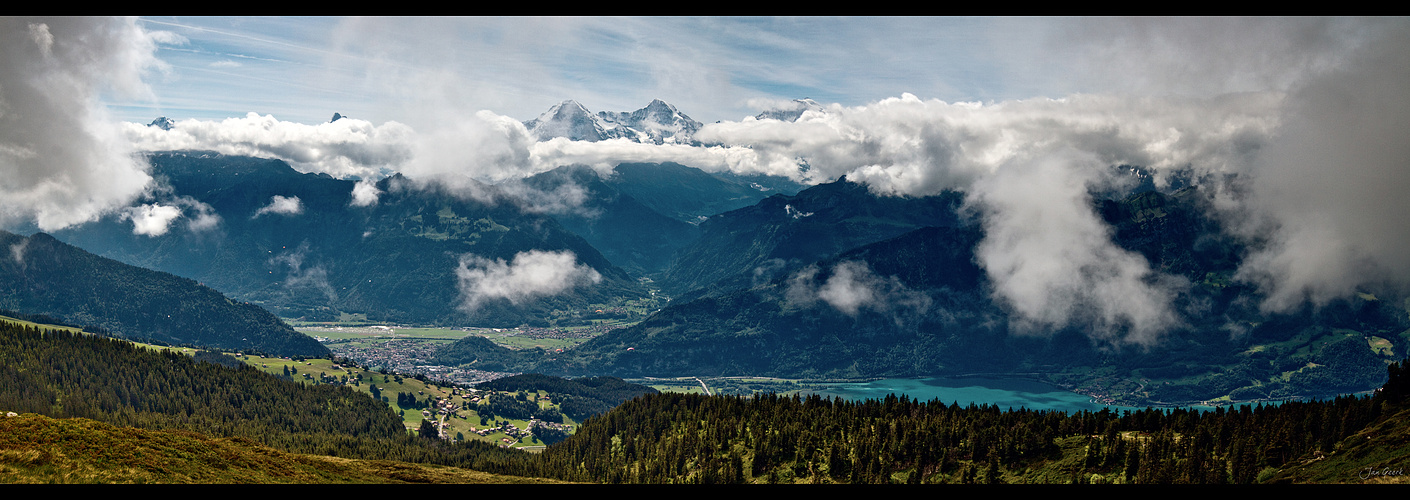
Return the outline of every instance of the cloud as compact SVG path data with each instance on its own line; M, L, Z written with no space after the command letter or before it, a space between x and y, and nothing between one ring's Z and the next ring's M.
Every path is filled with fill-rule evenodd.
M534 171L545 171L561 165L576 164L591 166L602 175L609 175L616 164L633 162L654 163L673 162L711 172L729 171L742 174L767 174L799 179L799 164L795 158L780 159L770 158L771 162L765 162L757 152L746 146L695 146L680 144L653 144L633 142L627 139L612 139L594 142L569 140L561 137L535 143L529 146L529 159Z
M179 207L154 204L144 204L139 206L125 208L120 212L119 220L132 220L134 227L132 233L152 237L164 235L168 230L170 224L183 214Z
M976 182L967 201L982 214L985 236L976 249L976 259L983 265L993 286L995 299L1015 313L1011 322L1018 333L1045 334L1070 325L1082 325L1090 336L1103 341L1151 345L1158 341L1160 334L1181 323L1170 302L1184 288L1181 278L1156 274L1141 255L1117 247L1112 241L1111 229L1094 212L1088 192L1103 164L1089 154L1073 153L1007 163L996 174Z
M923 100L908 94L859 107L830 106L827 112L804 115L796 122L746 119L705 125L695 137L704 142L749 148L749 159L736 164L758 166L751 170L784 174L812 183L824 182L846 174L850 180L866 182L875 192L902 195L930 195L948 189L964 189L1014 158L1034 156L1064 148L1092 153L1104 163L1141 165L1159 170L1190 165L1226 171L1247 163L1277 125L1281 93L1261 93L1206 99L1074 95L1063 99L1035 99L985 104Z
M131 144L123 139L97 98L108 90L131 98L150 99L152 94L142 79L148 72L167 68L154 57L157 40L129 19L63 17L44 19L8 17L0 19L0 225L33 222L42 230L51 231L86 222L123 207L142 194L151 181L146 165L132 155Z
M576 256L572 251L551 252L538 250L516 253L510 263L500 259L489 259L470 254L461 256L456 272L458 279L458 287L462 295L461 309L471 313L478 310L481 305L490 300L504 299L515 305L540 297L562 294L574 288L599 283L602 279L601 275L589 266L577 264Z
M22 269L26 267L26 263L24 261L24 255L30 240L27 238L19 243L13 244L10 247L11 256L17 265L21 266Z
M898 313L895 320L900 324L906 322L906 317L913 317L924 314L930 307L932 300L923 293L909 289L895 277L884 278L875 274L865 262L855 261L844 261L834 265L821 285L816 285L817 277L822 271L816 266L809 266L795 273L786 281L784 294L787 302L798 307L809 307L820 301L849 316L856 317L864 307L883 313Z
M292 290L298 288L313 288L321 292L330 302L337 300L337 294L326 278L328 274L325 268L320 265L305 268L304 264L310 247L309 241L303 241L295 250L278 255L269 260L269 264L274 265L283 264L287 269L283 287L287 290Z
M195 212L194 217L190 217L188 224L188 230L195 232L200 232L212 230L219 226L222 218L215 212L213 207L188 196L183 196L175 199L175 202L186 207Z
M365 207L375 205L378 203L381 192L372 181L364 179L357 182L354 186L352 192L351 206Z
M267 213L271 213L285 215L297 215L303 213L303 207L301 201L297 196L288 197L273 195L269 204L257 210L251 218L256 218Z
M252 112L241 118L229 118L219 121L189 119L178 122L169 130L128 122L122 124L122 132L135 148L146 151L191 150L213 150L223 154L253 156L283 159L300 171L326 173L335 177L357 176L367 178L381 177L400 167L412 157L412 146L415 134L408 126L390 121L377 127L365 120L346 118L329 123L310 125L279 120L271 115L261 116Z
M1410 55L1403 49L1410 44L1410 22L1398 18L1391 29L1386 29L1360 47L1343 65L1305 79L1290 93L1286 123L1248 172L1247 197L1236 200L1226 219L1254 244L1239 272L1239 278L1256 284L1267 295L1261 305L1265 311L1285 311L1309 301L1319 305L1350 294L1364 287L1410 289L1410 260L1404 256L1410 245L1410 226L1401 217L1410 211L1410 167L1410 85Z

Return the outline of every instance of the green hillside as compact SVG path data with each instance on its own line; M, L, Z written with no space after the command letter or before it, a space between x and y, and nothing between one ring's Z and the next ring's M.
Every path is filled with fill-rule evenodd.
M253 350L281 355L326 356L330 352L314 340L297 332L265 309L248 303L233 301L215 290L189 279L128 265L92 254L61 242L42 232L26 238L0 230L0 247L10 249L11 258L0 259L0 309L45 315L93 330L127 338L212 347L229 350Z

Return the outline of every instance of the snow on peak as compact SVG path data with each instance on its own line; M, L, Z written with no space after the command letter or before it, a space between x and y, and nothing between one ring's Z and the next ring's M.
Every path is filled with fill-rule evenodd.
M593 142L607 139L620 138L642 143L688 143L702 124L690 118L668 103L656 99L643 108L630 112L600 112L594 115L576 101L568 100L552 107L536 119L524 122L525 126L541 141L563 136L571 140Z
M822 112L824 107L811 99L807 98L795 99L788 104L777 108L764 111L757 115L756 119L762 120L767 119L773 119L788 122L793 122L798 120L805 111L815 111Z

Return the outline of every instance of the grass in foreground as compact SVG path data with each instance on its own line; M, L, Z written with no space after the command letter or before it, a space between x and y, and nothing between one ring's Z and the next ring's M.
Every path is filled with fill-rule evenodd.
M248 483L468 483L491 484L528 483L559 483L552 480L498 475L463 469L388 461L346 459L333 457L285 453L242 438L211 438L197 433L157 431L118 427L87 419L55 419L32 414L0 418L0 483Z

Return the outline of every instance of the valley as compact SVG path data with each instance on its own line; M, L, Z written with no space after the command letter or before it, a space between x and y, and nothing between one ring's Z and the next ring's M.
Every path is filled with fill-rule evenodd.
M1226 229L1213 188L1176 184L1157 188L1139 167L1112 167L1119 190L1089 193L1088 207L1121 257L1149 265L1143 284L1160 283L1170 307L1159 330L1144 330L1123 302L1072 302L1067 321L1038 325L999 290L1014 284L992 267L991 223L973 213L971 195L954 189L924 196L891 195L845 176L806 187L778 178L717 174L674 163L621 163L610 169L567 165L521 180L454 187L393 174L370 183L298 171L286 161L197 151L166 151L146 156L164 188L153 195L216 221L154 234L133 231L131 216L113 215L51 234L0 234L12 257L0 260L0 308L35 328L59 322L69 335L118 338L216 365L253 367L271 380L239 375L297 398L334 398L310 425L305 416L249 417L240 396L220 404L221 419L189 423L198 406L170 400L133 406L127 389L83 393L104 403L70 409L64 382L49 385L54 401L13 396L37 413L257 439L249 426L277 430L260 442L292 453L328 453L368 460L390 453L411 461L578 481L635 482L947 482L1055 480L1053 465L1073 474L1070 453L1116 454L1155 437L1128 413L1171 418L1197 409L1221 415L1364 395L1382 385L1410 343L1410 302L1393 288L1366 289L1313 306L1274 312L1258 306L1264 292L1238 274L1251 242ZM1094 412L1121 413L1123 433L1081 446L1073 432L1009 436L1001 453L972 437L967 449L864 463L873 450L850 438L838 442L820 422L779 437L718 429L714 444L688 443L699 460L644 452L636 463L601 457L611 470L559 463L588 445L617 449L626 430L593 428L589 417L615 419L657 393L690 407L759 400L808 409L748 409L736 425L760 425L749 412L848 412L900 396L925 412L1035 412L1075 418ZM1120 475L1112 458L1084 460L1083 480L1142 482L1170 480L1172 472L1138 474L1137 458L1122 456ZM1251 482L1261 474L1226 441L1217 452L1229 476L1186 470L1180 480ZM656 430L632 446L686 446L679 433L704 432L683 423ZM1302 437L1297 451L1262 460L1282 466L1316 443L1324 453L1333 443ZM380 413L349 429L327 423L351 410ZM544 458L502 454L528 450Z

